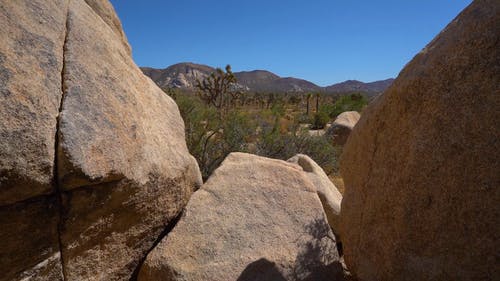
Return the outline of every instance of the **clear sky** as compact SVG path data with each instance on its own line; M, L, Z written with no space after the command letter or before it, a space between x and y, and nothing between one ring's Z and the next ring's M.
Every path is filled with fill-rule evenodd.
M192 62L222 67L230 63L234 71L265 69L284 77L290 76L305 79L323 86L350 79L368 82L397 76L402 67L448 24L472 0L260 0L111 0L120 17L133 50L134 59L138 65L162 68L180 62Z

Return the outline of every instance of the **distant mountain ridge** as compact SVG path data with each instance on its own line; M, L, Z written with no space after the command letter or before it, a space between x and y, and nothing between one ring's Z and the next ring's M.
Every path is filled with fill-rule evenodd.
M271 72L264 70L234 72L237 79L237 87L243 91L260 92L309 92L320 91L330 93L344 93L357 91L372 94L382 92L390 86L394 79L389 79L367 83L355 80L351 80L325 87L319 86L307 80L291 77L281 77ZM215 68L205 65L190 63L179 63L170 66L164 69L158 69L147 67L141 67L142 72L149 77L162 88L171 88L194 89L197 81L203 79L215 71Z
M208 76L211 73L215 71L215 68L209 66L191 63L178 63L170 66L164 69L157 69L146 67L141 67L141 69L145 75L149 76L152 80L162 88L194 88L197 80L199 79L201 80Z
M326 92L351 92L355 91L368 92L382 92L386 89L392 84L394 80L393 78L389 78L389 79L366 83L360 81L354 80L349 80L329 86L325 87Z

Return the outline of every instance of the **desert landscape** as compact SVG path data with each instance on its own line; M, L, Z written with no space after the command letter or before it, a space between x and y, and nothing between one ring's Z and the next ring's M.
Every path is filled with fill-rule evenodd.
M399 280L499 280L500 156L500 1L494 0L474 0L392 78L362 82L355 79L321 86L306 79L281 76L265 69L233 71L236 65L214 66L183 61L163 68L137 65L119 16L109 0L8 0L0 2L0 277L0 281L104 280L175 281L324 281L347 280L372 281Z

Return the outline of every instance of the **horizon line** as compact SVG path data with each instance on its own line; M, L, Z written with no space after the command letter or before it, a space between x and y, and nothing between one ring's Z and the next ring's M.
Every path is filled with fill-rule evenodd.
M282 76L276 73L269 70L263 69L254 69L250 70L242 70L234 72L233 73L249 72L260 71L265 71L273 74L278 76L280 78L291 78L298 79L312 83L317 86L323 88L335 85L342 83L351 81L360 82L366 84L377 82L384 81L392 79L396 79L397 75L396 77L388 77L388 78L371 81L366 82L361 80L355 79L347 79L342 81L330 83L326 86L322 86L316 83L306 79L292 76ZM208 65L209 64L198 63L190 61L181 61L183 62L174 63L162 68L158 68L149 66L140 66L138 65L139 68L149 68L159 70L164 70L172 66L180 64L192 64L210 67L216 69L214 68L219 68L224 69L224 67L216 66L216 67ZM228 64L232 69L233 65L229 64Z

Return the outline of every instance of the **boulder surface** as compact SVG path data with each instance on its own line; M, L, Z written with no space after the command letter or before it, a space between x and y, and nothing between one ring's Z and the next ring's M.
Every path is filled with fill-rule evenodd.
M497 280L500 275L498 259L500 214L499 210L500 188L500 109L500 2L495 0L479 0L473 2L404 68L392 86L365 111L346 144L341 161L341 171L347 188L342 202L341 231L345 258L348 268L361 280Z
M63 68L63 49L65 33L65 20L67 9L66 1L2 1L0 7L0 75L0 206L14 203L34 197L54 192L53 180L54 168L56 127L62 93L61 72Z
M189 153L185 142L184 125L176 104L142 73L132 60L129 47L117 16L108 1L81 0L20 0L1 2L0 8L0 119L0 228L5 229L0 234L0 280L21 280L25 278L36 280L128 280L169 223L178 216L194 190L201 185L201 175L196 161Z
M341 207L342 195L320 166L308 156L303 154L297 154L297 155L289 159L288 162L299 165L313 184L320 199L328 221L334 232L338 240L338 232Z
M0 280L20 280L27 277L33 280L62 280L62 275L58 234L59 215L57 198L47 196L55 193L54 179L57 121L62 93L61 72L63 68L63 51L67 5L66 1L57 1L28 0L24 1L1 1L0 6L0 73L0 266L1 271Z
M357 123L360 118L360 114L355 111L348 111L342 113L338 115L334 122L328 129L325 134L331 139L334 144L339 145L344 145L346 142L350 134L354 127Z
M139 274L139 280L238 280L242 281L259 280L341 280L342 272L334 236L329 227L314 185L299 166L283 161L270 159L243 153L231 153L203 186L191 198L182 217L177 225L148 256Z

